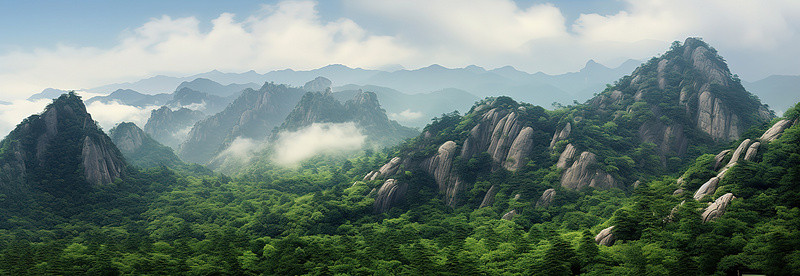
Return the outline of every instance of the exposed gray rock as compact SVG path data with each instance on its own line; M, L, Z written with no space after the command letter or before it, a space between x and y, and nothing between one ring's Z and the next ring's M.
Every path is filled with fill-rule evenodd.
M560 169L564 169L568 167L574 157L576 152L576 148L570 143L571 144L567 144L564 150L559 157L559 159L557 163L557 168Z
M739 125L740 121L739 116L730 111L728 106L724 104L721 100L708 91L705 91L699 94L697 110L698 116L697 123L697 127L706 133L712 136L715 141L725 141L734 140L738 138L742 130Z
M90 137L86 136L83 143L82 156L84 172L86 178L89 183L96 185L108 184L121 177L123 169L124 161L112 150L113 144L109 145L106 141L96 141Z
M203 112L192 110L185 108L181 108L175 111L166 106L162 106L161 108L151 111L150 116L143 129L145 133L149 134L155 140L165 145L177 150L181 142L185 139L189 131L194 124L205 117Z
M595 242L600 245L606 246L610 246L614 243L614 239L612 231L613 230L615 226L611 226L602 230L597 234L595 238Z
M719 166L723 163L725 156L726 156L732 151L729 149L721 151L719 154L718 153L715 157L715 162L714 169L715 171L721 167Z
M676 189L673 193L673 196L677 196L682 194L684 193L684 189L680 188Z
M378 213L383 212L389 209L404 199L407 191L407 184L400 182L394 179L387 179L377 192L377 195L374 204L374 211Z
M311 92L319 92L324 91L330 88L332 84L332 82L328 79L320 76L304 84L303 89L303 90Z
M372 171L365 175L365 178L364 176L363 181L368 181L376 179L376 177L378 173L377 171Z
M762 141L766 142L770 142L778 138L783 132L783 131L791 125L789 120L784 119L782 120L781 120L776 123L765 132L759 139Z
M759 142L754 142L748 149L745 155L744 160L749 161L753 160L753 157L754 159L756 155L759 147L761 143Z
M516 210L511 210L503 215L501 219L504 220L512 220L517 214Z
M394 157L386 164L379 169L378 173L378 177L385 177L390 176L396 174L401 164L401 158L398 157Z
M657 81L659 89L663 89L662 90L666 88L665 70L669 62L669 60L663 59L658 63L657 70Z
M456 143L452 141L447 141L440 146L436 154L423 162L422 169L432 175L441 193L445 194L445 203L451 206L456 204L455 199L456 195L464 188L460 178L452 172L452 167L453 161L456 155Z
M569 135L571 132L571 125L568 121L563 129L555 132L553 137L551 140L549 148L551 149L555 146L557 142L567 139Z
M589 152L583 152L570 168L566 170L562 176L561 181L561 186L569 189L578 190L587 187L592 187L600 189L608 189L617 187L617 184L613 177L601 169L596 168L598 164L594 154Z
M728 193L718 198L706 208L702 215L703 222L708 222L716 219L720 217L725 213L726 209L732 200L736 198L732 193Z
M716 190L718 184L720 180L718 177L712 177L712 178L702 185L696 192L693 197L695 200L699 200L703 198L704 196L709 195L713 195Z
M548 207L553 203L556 193L556 191L552 188L545 190L542 195L537 201L535 205L536 208L541 208Z
M493 184L488 191L486 193L479 207L479 208L488 207L492 205L494 201L494 198L497 192L497 187Z
M746 151L751 141L750 139L745 139L745 140L740 143L740 144L734 152L729 162L726 166L726 167L730 167L736 164L741 156L746 153Z
M112 135L112 139L119 149L123 154L129 154L133 153L139 149L143 145L145 138L146 140L145 134L146 135L143 131L134 125L132 126L127 126L127 124L134 124L132 123L123 123L116 127L114 132Z
M508 156L504 163L504 168L511 171L515 171L525 165L527 160L526 159L528 154L531 150L533 146L533 136L534 132L531 127L526 127L521 130L509 149Z

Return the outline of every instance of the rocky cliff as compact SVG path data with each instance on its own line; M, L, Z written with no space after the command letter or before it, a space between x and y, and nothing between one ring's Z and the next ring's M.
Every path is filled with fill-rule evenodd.
M174 111L165 105L160 108L152 111L150 116L144 127L145 132L157 141L174 149L178 149L178 147L188 135L189 131L194 124L205 117L204 113L199 111L183 108Z
M186 140L180 145L179 156L188 162L205 163L222 150L237 137L256 139L263 139L267 138L272 129L281 124L304 93L301 89L293 88L283 85L276 85L272 83L266 83L258 90L246 89L240 96L221 112L203 120L195 124L190 131Z
M0 144L3 150L0 154L0 186L7 192L20 192L32 187L54 192L64 188L59 183L74 185L82 182L91 185L102 185L107 184L122 176L128 167L121 153L106 134L101 131L86 109L80 97L72 93L62 95L49 104L42 114L29 116L13 130Z
M614 178L603 170L598 168L598 163L596 155L590 152L583 152L577 159L563 174L561 180L561 186L565 188L577 190L587 187L592 187L600 189L607 189L616 187L620 187Z
M182 161L173 153L172 149L157 142L132 122L124 122L109 131L109 135L112 141L119 149L128 162L134 165L142 167L167 166L182 164Z

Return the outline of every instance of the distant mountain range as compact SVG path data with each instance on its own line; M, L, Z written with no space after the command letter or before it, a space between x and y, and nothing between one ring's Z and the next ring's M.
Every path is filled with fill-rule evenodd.
M743 82L743 86L750 92L758 96L763 102L767 104L775 111L780 114L781 114L787 110L800 100L800 76L773 75L758 81L752 82Z

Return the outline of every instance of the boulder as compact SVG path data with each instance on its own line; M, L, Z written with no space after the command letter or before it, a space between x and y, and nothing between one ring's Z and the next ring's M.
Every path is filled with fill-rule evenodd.
M755 157L757 153L759 147L761 143L759 142L754 142L748 149L745 155L744 160L748 161L752 161Z
M561 179L561 186L569 189L578 190L587 187L592 187L600 189L609 189L617 186L617 184L613 177L601 169L597 168L598 164L595 154L588 152L583 152L570 168L565 171Z
M511 210L503 215L501 219L504 220L512 220L517 214L518 213L514 210Z
M776 123L763 134L759 139L764 142L770 142L778 138L782 134L784 130L790 126L791 121L784 119L782 120L781 120Z
M440 193L445 194L445 203L451 206L455 206L455 200L456 196L464 187L459 177L452 172L452 166L456 153L456 143L452 141L447 141L440 146L436 154L422 162L422 169L431 175L432 175L438 187Z
M728 206L732 200L736 198L732 193L728 193L718 198L706 208L702 215L703 222L708 222L716 219L722 216Z
M533 136L534 132L531 127L526 127L521 130L509 149L508 156L504 163L504 168L511 171L515 171L525 165L528 154L531 150L533 146Z
M387 177L396 174L401 164L401 158L397 157L393 157L392 159L378 170L377 177Z
M676 189L673 193L673 196L678 196L683 194L684 193L684 189L680 188Z
M383 212L391 208L404 199L407 191L407 184L400 182L394 179L387 179L382 185L377 192L377 195L374 204L374 211L377 213Z
M559 141L567 139L571 131L571 125L568 121L565 126L560 131L556 131L554 134L553 138L551 140L549 148L552 149L555 145Z
M740 144L734 152L729 162L726 166L726 167L730 167L736 164L741 156L746 153L746 151L751 141L750 139L745 139L745 140L740 143Z
M553 203L556 192L553 188L552 188L545 190L542 195L537 201L535 205L536 208L542 208L550 206Z
M731 152L731 150L729 149L721 151L719 154L718 153L715 157L715 162L714 169L715 171L721 167L719 166L723 163L725 156Z
M494 201L494 198L497 192L497 187L493 184L488 191L486 193L479 207L479 208L488 207L492 205Z
M613 232L614 226L609 227L602 230L597 234L595 238L595 242L600 245L607 246L611 246L614 242Z
M713 195L716 190L718 184L720 180L720 178L716 177L712 177L712 178L703 184L696 192L693 197L695 200L699 200L703 198L704 196L709 195Z
M564 150L559 157L559 159L557 163L557 168L560 169L566 169L574 157L576 152L576 148L570 143L571 144L567 144Z

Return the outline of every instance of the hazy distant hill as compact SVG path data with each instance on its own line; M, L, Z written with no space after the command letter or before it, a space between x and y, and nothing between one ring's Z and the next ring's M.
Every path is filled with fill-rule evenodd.
M758 81L752 82L743 82L743 86L750 92L758 96L763 102L767 104L775 111L780 114L787 110L800 100L800 76L773 75Z
M116 102L122 104L140 107L151 106L158 106L166 104L169 100L173 98L173 95L164 93L155 95L151 95L143 94L133 90L127 89L120 89L115 91L107 96L100 96L94 97L86 101L86 104L89 105L95 102L109 103Z
M67 91L58 89L51 88L47 88L42 91L42 92L35 94L31 96L26 100L31 101L33 101L43 99L52 99L57 98L61 95L65 93L67 93Z

